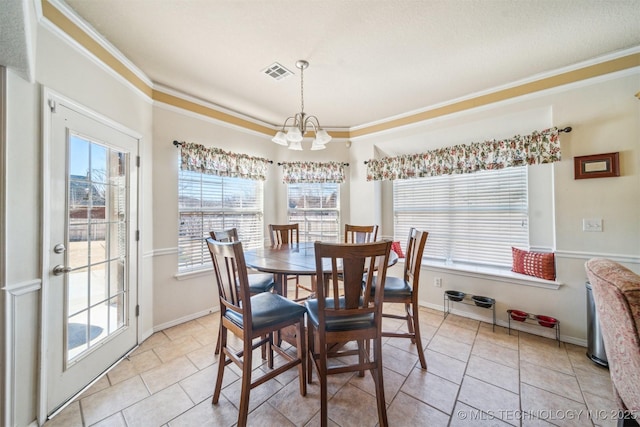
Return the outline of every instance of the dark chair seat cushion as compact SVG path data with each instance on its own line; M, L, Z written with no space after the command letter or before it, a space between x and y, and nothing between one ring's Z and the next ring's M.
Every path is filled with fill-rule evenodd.
M306 308L277 294L266 292L255 295L251 297L251 309L253 321L252 329L261 329L284 322L297 319L306 312ZM239 326L243 326L243 316L228 309L224 316Z
M259 274L248 274L249 287L251 294L256 294L264 292L270 292L275 285L274 279L272 274L266 273L261 273Z
M394 297L397 298L407 298L411 297L412 293L412 288L410 284L402 278L397 277L387 276L385 280L384 289L384 296L390 298ZM374 277L371 293L371 295L374 295L375 289L376 278Z
M364 314L345 317L336 317L326 318L326 330L332 332L345 331L369 328L375 325L373 314ZM305 300L305 305L307 309L308 321L317 327L319 324L319 320L318 299ZM326 299L326 308L334 308L334 299ZM343 298L339 298L340 307L344 307L345 303Z

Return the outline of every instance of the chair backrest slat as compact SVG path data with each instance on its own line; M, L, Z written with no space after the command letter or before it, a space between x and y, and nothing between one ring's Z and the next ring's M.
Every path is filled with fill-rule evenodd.
M295 244L299 243L299 226L296 222L296 224L289 224L281 225L269 224L269 232L272 246L284 244L295 243Z
M210 231L210 235L212 239L222 242L232 242L239 241L237 230L235 227L230 229L220 230L214 230Z
M369 225L363 226L346 224L345 227L344 243L368 243L375 242L377 238L378 225Z
M222 317L227 309L243 314L243 328L249 332L251 329L251 315L250 292L246 266L241 242L221 242L208 237L207 242L214 268L214 274L218 287L220 299Z
M427 238L429 233L424 231L420 231L414 228L410 228L405 257L404 278L407 282L414 284L414 291L417 292L417 284L419 281L419 277L421 269L421 263Z
M318 307L320 324L324 325L327 317L340 317L349 315L375 313L376 323L380 323L381 319L384 281L385 281L391 245L391 241L384 240L379 242L358 244L341 244L316 242L315 246ZM372 280L376 280L375 293L371 301ZM363 275L372 271L377 270L377 274L366 274L366 281L363 287ZM327 265L331 265L331 273L325 270ZM344 302L342 307L337 303L340 299Z

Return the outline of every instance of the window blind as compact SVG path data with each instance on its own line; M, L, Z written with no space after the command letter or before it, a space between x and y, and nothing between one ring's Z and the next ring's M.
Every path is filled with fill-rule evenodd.
M414 227L429 232L425 253L425 257L452 263L465 263L499 267L510 267L512 262L511 246L528 247L528 197L527 166L485 171L467 174L446 175L415 179L393 181L394 219L395 223L394 232L395 238L405 244L410 228Z
M339 217L339 183L297 183L288 185L288 219L290 223L299 223L300 241L339 241L340 222Z
M236 227L244 249L261 247L263 243L263 182L249 179L211 175L193 171L179 170L179 189L178 194L179 202L178 271L187 271L211 266L211 259L205 240L209 235L209 231Z

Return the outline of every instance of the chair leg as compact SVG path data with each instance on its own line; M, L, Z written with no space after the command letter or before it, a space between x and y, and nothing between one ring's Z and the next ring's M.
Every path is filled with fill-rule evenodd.
M306 349L307 357L307 381L310 385L312 382L312 375L313 367L315 363L314 361L315 349L315 340L313 332L313 326L309 323L307 326L307 351Z
M219 331L217 342L214 354L216 354L216 355L220 353L221 344L222 326L222 322L221 320Z
M305 332L304 327L304 316L300 318L298 326L298 331L296 339L297 351L298 358L302 361L298 367L299 382L300 388L300 393L302 396L306 396L307 388L306 374L307 358L307 349Z
M414 341L417 349L420 362L421 368L425 370L427 369L427 365L426 360L424 354L423 346L420 333L420 328L418 314L418 310L419 310L417 301L414 301L413 304L411 316L413 325Z
M251 385L252 359L252 345L251 340L245 339L242 363L241 393L239 406L238 427L245 427L247 423Z
M411 334L415 334L413 322L413 318L412 314L410 310L410 304L406 303L405 304L405 309L407 324L408 332ZM414 345L415 343L415 339L411 337L411 341Z
M381 427L388 427L388 422L386 410L386 405L384 391L383 371L382 360L382 350L381 337L375 338L375 354L376 368L372 370L372 374L375 384L377 404L378 409L379 425Z
M273 342L275 333L273 332L265 336L269 339L268 340L267 344L264 344L260 347L262 347L263 359L266 351L267 361L269 369L273 369L273 363L274 359L273 354Z
M359 364L362 365L365 363L365 355L368 351L368 343L365 347L365 340L358 340L357 343L358 348L358 352ZM357 375L360 377L364 377L364 370L360 370Z
M327 380L327 344L320 342L320 353L318 363L318 374L320 385L321 414L321 427L328 427L328 396L327 387L328 389Z
M226 366L226 357L227 331L221 324L219 333L218 342L220 345L220 351L221 355L218 361L218 370L215 388L212 400L212 404L216 404L218 403L221 390L225 366Z
M261 347L261 356L263 360L267 359L267 345L265 344L264 343ZM270 368L274 367L272 365L272 361L271 364L269 366ZM267 335L265 335L261 338L267 338ZM271 340L273 337L273 333L271 336Z

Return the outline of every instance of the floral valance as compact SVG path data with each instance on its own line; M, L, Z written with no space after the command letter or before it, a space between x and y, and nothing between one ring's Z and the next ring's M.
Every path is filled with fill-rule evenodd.
M291 183L343 183L345 179L344 164L339 162L284 162L280 163L283 167L283 182L288 184Z
M218 148L207 148L199 144L182 142L181 147L181 169L214 175L236 177L264 181L266 178L267 167L270 161L263 158L229 152L224 151Z
M507 167L555 162L561 160L561 155L558 135L559 131L556 127L549 129L523 136L517 135L510 139L489 141L458 145L434 150L419 154L412 154L368 160L367 165L367 180L390 180L454 174L470 173L482 170L499 169Z

